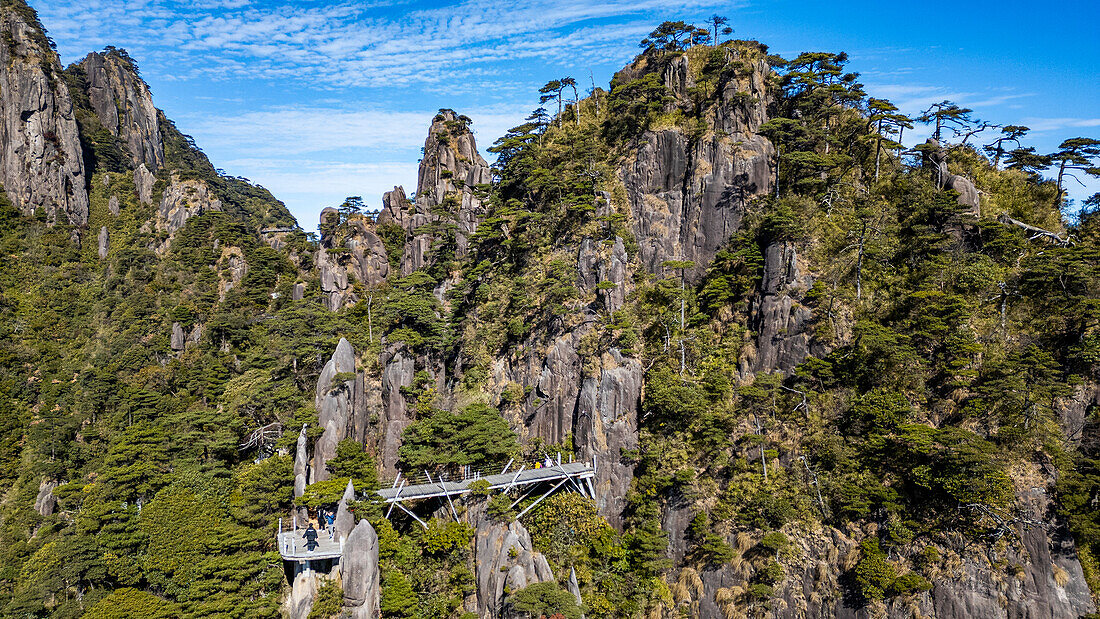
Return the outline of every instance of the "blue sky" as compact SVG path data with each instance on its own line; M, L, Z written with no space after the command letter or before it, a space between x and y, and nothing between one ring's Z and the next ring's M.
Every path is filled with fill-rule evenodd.
M537 88L550 79L570 74L587 89L592 80L605 88L613 73L637 54L639 40L665 18L702 22L714 12L728 17L737 37L758 39L786 58L803 51L846 51L871 96L887 97L911 114L945 98L974 109L979 118L1001 124L1023 124L1034 128L1028 144L1048 152L1069 136L1100 137L1100 0L1027 1L925 0L921 2L776 0L713 1L643 0L570 0L453 2L304 0L31 0L67 64L107 45L127 48L153 90L155 103L205 150L216 166L264 185L287 204L305 229L314 229L321 208L339 203L346 195L362 195L369 206L380 206L381 193L399 184L414 191L417 163L431 116L443 106L471 116L481 151L537 106ZM1100 182L1070 188L1078 199L1100 190Z

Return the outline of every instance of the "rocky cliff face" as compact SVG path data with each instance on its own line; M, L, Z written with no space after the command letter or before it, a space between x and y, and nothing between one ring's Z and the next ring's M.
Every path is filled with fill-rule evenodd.
M761 60L750 65L746 71L727 81L716 93L716 101L708 112L713 118L703 135L691 135L681 127L660 128L645 132L638 141L635 153L620 167L619 175L626 188L635 236L640 246L640 262L649 272L662 274L661 263L668 260L694 260L693 277L697 277L718 251L739 228L748 202L770 190L772 185L774 148L768 139L756 133L767 118L765 110L770 96L765 87L770 68ZM668 105L670 110L689 105L688 90L696 85L686 55L670 61L661 78L676 100ZM648 59L644 57L617 75L616 80L627 81L651 70Z
M0 9L0 97L0 177L4 190L15 205L26 214L44 210L49 221L63 221L78 227L87 224L89 207L86 178L77 124L69 91L61 77L61 69L57 55L51 48L32 11L21 2Z
M533 549L530 535L524 526L518 522L504 524L493 522L485 516L484 511L480 509L471 517L476 526L474 560L477 584L476 608L467 608L470 612L475 612L483 619L490 619L501 616L505 598L509 592L515 592L533 583L554 581L555 577L545 557Z
M358 281L366 287L375 287L385 281L390 272L390 265L385 244L377 231L376 223L370 217L357 217L347 221L341 230L328 222L339 222L339 212L332 208L324 208L320 215L322 234L320 246L314 257L320 278L320 286L329 309L334 311L357 302L359 298L354 289L354 282Z
M138 75L132 63L118 52L104 54L92 52L80 63L85 75L86 91L92 106L102 125L127 147L134 169L144 164L150 172L155 173L164 165L164 146L159 127L158 112L153 103L150 91L147 85Z

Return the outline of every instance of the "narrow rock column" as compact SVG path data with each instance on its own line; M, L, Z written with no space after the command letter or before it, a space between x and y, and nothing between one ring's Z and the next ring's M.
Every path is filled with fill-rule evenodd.
M303 423L297 442L294 466L294 498L297 499L303 495L307 485L308 473L307 437L306 430L307 426ZM300 507L295 510L298 520L304 523L308 518L308 510L304 507Z
M377 619L380 615L380 577L378 565L378 538L376 532L367 520L362 520L354 528L348 536L344 547L341 564L345 606L353 619Z

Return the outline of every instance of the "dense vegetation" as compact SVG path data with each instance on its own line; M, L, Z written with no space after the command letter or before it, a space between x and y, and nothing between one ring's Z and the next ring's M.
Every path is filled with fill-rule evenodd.
M1015 496L1030 479L1056 479L1057 513L1069 523L1093 591L1100 591L1100 441L1094 408L1076 422L1064 414L1070 397L1100 381L1100 198L1071 211L1061 183L1037 175L1045 165L1096 168L1095 144L1069 141L1058 154L1038 155L1019 144L1023 133L979 149L972 112L946 105L930 110L952 173L970 177L984 193L980 214L970 213L942 183L926 149L905 152L897 141L913 121L863 91L844 54L805 54L786 62L752 41L722 41L714 31L667 23L647 39L635 69L585 97L566 101L570 77L542 90L557 115L540 110L494 144L496 182L484 191L489 210L461 260L444 241L429 266L402 278L398 270L365 301L336 313L323 309L311 256L319 245L310 235L292 231L279 251L266 243L257 229L291 222L284 208L262 188L222 174L162 116L168 165L158 176L158 193L175 173L207 182L228 208L191 217L160 254L153 207L138 204L128 174L115 174L111 192L123 196L120 216L109 216L106 174L129 170L121 146L96 121L85 100L76 102L92 176L90 230L108 226L112 250L101 260L87 230L78 246L67 227L24 216L0 196L0 482L8 489L0 506L0 615L16 617L275 617L287 584L271 533L292 505L292 445L303 422L317 439L313 392L325 358L345 336L363 359L378 359L384 337L448 369L460 398L444 399L424 372L402 393L417 418L404 434L400 466L407 471L489 467L545 449L510 426L526 394L520 384L489 394L488 372L501 353L595 320L595 329L580 344L586 367L611 347L646 363L640 449L621 455L637 465L623 531L614 529L578 494L556 494L522 518L560 580L509 593L508 604L517 614L580 616L564 581L575 569L588 617L641 616L658 605L675 607L702 569L733 568L749 585L723 594L725 603L756 611L767 607L797 550L791 539L819 528L874 524L849 572L850 596L859 604L927 591L944 547L960 537L980 547L1013 538L1012 524L1039 516L1020 512ZM577 242L620 238L631 256L638 250L617 169L648 129L675 128L697 140L707 136L721 90L746 79L757 59L772 66L766 133L776 146L777 190L752 202L741 228L708 266L669 262L661 274L639 272L625 306L609 312L605 285L587 298L577 289ZM397 518L395 527L366 500L354 506L379 532L385 617L457 617L474 588L469 525L432 519L426 530ZM741 372L769 246L795 247L815 282L789 294L813 313L812 334L820 349L789 374ZM378 483L375 457L356 442L343 442L329 467L335 479L298 502L313 507L334 503L349 478L363 491ZM689 510L688 554L674 566L662 520L671 509ZM688 57L697 86L680 98L660 79L670 62ZM275 423L287 429L278 441L241 449L252 430ZM43 517L32 508L41 486L56 482L57 510ZM314 607L318 617L339 609L339 590L329 584ZM233 286L225 261L231 247L248 264L247 274ZM180 351L169 345L173 325L202 335ZM359 209L347 204L326 235L342 235ZM399 230L381 230L394 265L404 240ZM432 233L453 240L447 207ZM489 499L486 510L502 520L516 512ZM1050 232L1045 236L997 218L1002 215ZM294 283L307 283L305 299L291 301ZM447 277L453 285L442 302L434 292ZM77 91L81 74L71 67L65 75Z

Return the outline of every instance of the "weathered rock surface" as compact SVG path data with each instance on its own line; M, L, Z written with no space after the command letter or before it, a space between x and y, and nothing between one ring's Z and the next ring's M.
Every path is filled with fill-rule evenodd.
M57 504L57 500L52 491L58 487L57 482L44 479L40 484L38 493L35 500L34 509L41 517L49 516L53 514Z
M307 426L304 424L297 438L293 471L294 475L294 483L293 494L294 498L302 497L308 484L309 466L309 459L307 449ZM295 510L299 520L303 522L308 521L308 509L304 507L300 507Z
M179 322L174 322L172 326L170 341L170 346L173 351L182 351L185 347L186 338L182 326Z
M321 290L325 295L326 306L333 311L355 303L359 300L352 285L355 279L369 288L380 285L389 274L390 265L385 244L376 231L376 223L367 217L357 217L347 222L339 237L341 244L337 247L337 240L331 227L321 226L326 233L322 235L320 246L314 257L319 273ZM338 217L337 209L327 208L321 211L320 219L323 225L331 217Z
M12 8L5 6L0 12L0 34L5 41L0 47L0 183L12 203L27 215L43 209L50 222L62 221L78 227L88 223L89 207L86 178L79 134L71 96L62 78L58 55L50 48L40 25L28 21Z
M158 121L158 112L153 103L148 85L139 76L130 59L116 52L104 54L93 52L82 61L81 66L84 72L88 97L102 125L126 146L135 168L144 164L153 174L164 165L164 148Z
M474 564L476 568L478 613L482 619L490 619L499 616L506 596L505 590L514 592L536 582L550 582L554 580L554 576L544 556L533 549L529 533L521 523L515 522L506 525L489 521L481 511L475 516L476 528Z
M436 239L430 231L426 232L420 229L436 220L436 208L442 206L456 225L455 234L455 256L466 256L470 236L474 233L484 213L483 204L474 186L489 183L491 179L490 167L478 152L473 134L468 127L468 120L450 110L442 110L434 118L425 142L424 156L419 165L416 201L410 206L402 188L398 187L384 196L384 204L378 223L394 223L406 231L405 249L401 262L402 272L406 275L428 264L431 248Z
M953 189L959 194L957 200L959 204L967 207L967 214L980 217L980 193L971 180L965 177L951 173L948 168L947 158L947 152L935 138L929 138L925 143L923 152L926 164L930 165L936 170L938 183L941 189Z
M755 197L767 193L772 188L774 147L766 138L756 133L766 119L765 106L769 96L765 88L768 66L760 60L748 74L728 81L713 108L714 126L701 137L693 138L678 127L646 132L641 138L636 153L618 172L626 188L634 233L639 244L641 264L652 273L663 274L662 263L669 260L687 260L696 262L690 279L696 279L718 251L739 228L748 202ZM681 57L665 68L664 81L680 101L687 101L687 90L693 86L686 57ZM646 70L644 60L622 71L616 80L630 79Z
M355 492L353 482L349 480L341 499L338 503L337 510L333 525L334 533L334 539L338 540L346 540L351 531L355 526L355 518L348 507L349 502L355 501Z
M108 209L111 214L115 216L118 216L120 212L120 206L119 199L117 195L112 195L108 201Z
M759 292L753 301L752 326L757 334L755 352L752 368L753 373L790 372L810 354L823 354L823 348L813 341L813 313L797 301L813 285L814 277L800 267L797 249L792 242L771 243L765 250L764 275Z
M381 388L383 417L382 442L380 446L382 474L388 476L395 474L402 432L413 422L412 412L408 410L407 403L400 388L411 386L415 372L415 358L404 343L398 342L384 347L380 360L382 367Z
M135 170L133 175L137 196L141 204L150 205L153 203L153 191L156 180L155 176L149 170L145 164L140 164Z
M341 560L341 566L345 606L353 619L377 619L380 615L380 574L378 564L379 556L378 538L375 530L367 520L361 520L347 536Z
M291 583L291 591L283 603L283 611L288 619L308 619L313 602L317 595L322 579L318 573L307 570L296 570Z
M531 437L538 437L548 443L559 443L571 434L579 456L587 460L595 457L597 462L595 485L600 511L615 527L621 526L621 515L634 466L623 461L621 452L637 448L637 418L640 401L643 372L640 362L613 349L598 358L589 360L587 369L578 351L581 340L588 331L586 326L558 337L545 348L531 346L528 353L514 363L502 358L495 367L493 383L500 386L510 383L517 383L531 390L524 404L522 429Z
M173 175L172 180L166 188L158 209L157 229L168 233L169 237L182 228L190 218L208 211L220 211L222 207L221 201L217 198L204 181L191 179L183 180L177 175ZM135 182L140 173L140 169L135 174ZM139 188L139 197L143 190ZM142 182L148 180L143 177Z

